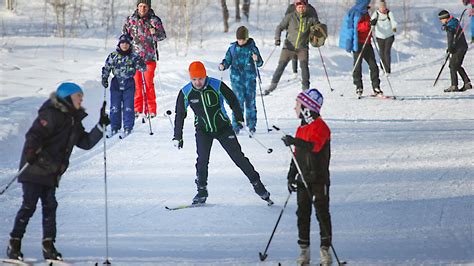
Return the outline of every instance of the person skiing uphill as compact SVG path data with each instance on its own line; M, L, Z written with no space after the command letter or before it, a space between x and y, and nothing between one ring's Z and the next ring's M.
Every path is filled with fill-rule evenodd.
M443 91L448 92L464 91L468 89L472 89L472 85L470 80L466 72L462 66L463 61L465 56L467 52L468 46L465 38L464 31L461 26L459 20L450 15L449 11L443 10L437 15L439 19L442 24L443 29L447 32L447 52L451 54L450 63L449 63L451 82L451 86ZM458 72L461 77L464 83L463 87L458 88Z
M18 182L22 183L23 197L23 202L16 216L13 229L10 234L10 238L7 253L8 259L23 260L23 255L21 251L21 241L25 233L28 222L35 212L38 200L41 199L43 219L43 235L42 246L44 259L62 260L62 256L55 247L56 233L56 210L58 205L55 195L61 177L69 166L69 158L74 146L84 149L91 149L102 137L106 125L111 123L105 111L105 102L100 111L100 119L98 123L89 133L85 132L81 121L88 115L82 107L83 94L82 89L75 83L62 83L38 111L38 116L27 133L20 162L20 168L27 164L26 169L18 177Z
M207 76L205 67L202 62L196 61L190 64L189 68L190 82L180 90L177 98L175 111L174 146L180 149L183 147L183 138L182 134L187 107L190 106L194 113L195 120L197 160L196 165L196 177L195 181L198 193L193 199L193 204L202 204L206 202L208 195L207 186L209 158L213 140L217 139L236 165L242 170L249 180L257 194L271 205L270 194L262 183L259 174L241 150L241 147L232 128L224 106L224 100L229 104L238 123L243 123L244 121L239 102L230 88L223 82L217 79Z
M249 131L253 134L256 130L257 118L256 99L256 85L257 71L256 67L261 67L263 63L260 53L253 39L249 37L248 29L244 26L242 26L237 29L236 34L237 41L232 43L228 49L224 58L219 66L219 70L223 71L226 69L231 68L231 72L230 76L232 88L239 101L241 111L245 110L247 126L249 127ZM232 126L235 133L239 134L242 125L238 123L234 115L232 121Z
M379 9L372 14L371 18L372 24L375 24L375 32L376 40L380 50L380 55L382 63L383 68L387 74L391 74L391 49L395 39L395 35L394 35L397 30L397 23L394 16L393 12L387 8L385 0L379 3Z
M146 71L146 65L142 58L132 51L131 44L131 37L126 34L120 36L116 50L109 55L106 60L105 65L102 69L102 85L107 89L109 84L108 79L111 71L114 76L111 81L110 93L111 103L110 109L111 123L111 129L112 135L116 134L122 127L122 112L123 114L124 135L130 134L134 126L134 103L135 87L134 76L136 71Z
M298 243L300 247L300 255L297 260L297 265L305 265L310 263L310 224L312 208L314 206L320 230L320 249L321 265L331 265L332 259L329 250L331 245L332 233L331 219L329 211L329 193L330 181L329 166L331 153L330 146L331 133L329 128L320 115L320 110L323 103L323 95L316 89L310 89L298 94L295 109L297 117L301 118L301 126L298 127L295 137L286 134L282 139L286 146L295 145L295 154L296 160L302 172L302 176L298 175L298 170L294 161L291 162L290 168L288 174L288 188L290 192L297 191L297 221L299 238Z

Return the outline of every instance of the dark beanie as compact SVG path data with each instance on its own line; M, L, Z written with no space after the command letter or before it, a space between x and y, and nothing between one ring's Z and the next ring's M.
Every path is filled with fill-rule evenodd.
M439 19L445 19L450 18L450 15L448 11L446 10L442 10L438 15Z
M248 30L245 26L241 26L237 29L236 34L236 38L239 39L243 39L245 40L249 38L249 34Z
M142 3L148 5L150 8L151 4L151 0L137 0L137 6Z

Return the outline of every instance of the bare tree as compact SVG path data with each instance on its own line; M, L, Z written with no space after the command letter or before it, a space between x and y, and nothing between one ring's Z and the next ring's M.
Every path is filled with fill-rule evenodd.
M11 12L14 8L14 0L5 0L5 7L7 10L11 10Z
M56 16L57 32L59 37L65 37L65 32L66 18L65 20L66 6L69 4L64 0L52 0L50 3L53 7Z

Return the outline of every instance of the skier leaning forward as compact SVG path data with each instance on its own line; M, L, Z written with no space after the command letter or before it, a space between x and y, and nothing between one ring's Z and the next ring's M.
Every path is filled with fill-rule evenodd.
M271 205L270 194L262 183L259 174L241 150L241 147L232 128L224 107L224 100L229 104L238 122L243 123L243 115L237 98L230 88L223 82L215 78L207 77L206 70L202 62L196 61L189 65L189 73L191 81L180 90L176 103L175 111L176 115L173 141L175 146L179 149L183 147L183 138L182 134L187 107L190 106L193 111L195 116L196 142L196 146L198 156L196 164L196 177L195 181L198 193L193 200L193 204L200 204L205 203L208 196L207 185L209 158L213 140L217 139L236 165L243 171L251 183L255 191L260 197Z
M83 91L76 83L62 83L38 111L38 117L34 120L33 124L26 134L26 138L20 163L20 169L28 163L24 171L18 176L18 182L22 183L23 197L23 202L16 216L7 251L8 259L23 260L23 255L21 251L21 241L25 233L28 222L35 212L38 200L41 199L43 219L42 220L43 230L42 251L45 259L62 260L62 255L56 249L54 245L56 237L56 210L58 205L55 195L61 177L65 172L69 164L69 158L74 146L87 150L92 148L102 138L104 127L111 123L105 111L105 104L101 109L99 122L89 133L85 132L81 121L88 115L82 107Z
M297 265L305 265L310 263L310 226L312 207L316 209L316 217L319 223L320 233L320 248L321 266L331 265L332 259L329 250L331 244L332 232L331 219L329 209L329 195L330 179L329 175L330 151L330 129L321 117L320 112L323 102L323 97L317 89L310 89L297 95L295 110L298 117L302 119L301 124L298 128L295 137L288 135L284 136L282 139L286 146L295 145L295 154L297 162L300 167L304 180L299 174L295 164L292 160L288 174L288 188L290 192L297 191L297 221L299 237L298 243L300 247L300 255L297 260Z

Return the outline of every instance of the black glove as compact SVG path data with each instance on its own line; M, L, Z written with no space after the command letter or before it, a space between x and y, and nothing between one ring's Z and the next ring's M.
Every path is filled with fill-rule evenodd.
M375 26L377 23L377 19L372 19L370 22L371 26Z
M276 46L280 46L281 42L281 40L277 39L279 40L275 40L275 44Z
M31 165L35 163L37 161L38 157L38 155L34 149L27 149L25 153L25 158L27 162Z
M297 190L297 186L296 177L292 177L294 178L288 178L287 186L288 190L290 193L298 191Z
M109 85L108 78L103 77L102 80L102 85L104 88L108 88Z
M105 111L106 104L105 100L102 107L100 110L100 118L98 123L103 127L108 125L110 124L110 120L108 115L107 115Z
M281 138L285 145L286 146L290 146L294 144L295 142L295 138L290 135L286 135Z
M184 143L183 139L179 139L179 140L175 138L173 138L172 141L173 141L173 145L179 149L183 148Z

